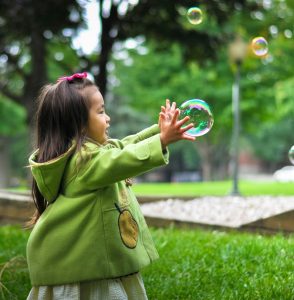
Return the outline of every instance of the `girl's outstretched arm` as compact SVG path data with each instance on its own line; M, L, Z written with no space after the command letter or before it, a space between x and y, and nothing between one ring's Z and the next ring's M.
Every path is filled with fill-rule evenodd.
M112 144L121 149L130 144L135 144L146 139L159 133L160 133L159 125L155 124L147 128L146 128L135 134L127 136L124 138L120 140L116 139L110 139L109 138L108 143Z

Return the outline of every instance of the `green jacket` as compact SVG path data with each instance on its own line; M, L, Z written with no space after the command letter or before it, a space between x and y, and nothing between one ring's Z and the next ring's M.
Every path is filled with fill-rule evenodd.
M109 140L106 145L98 145L88 140L79 152L75 151L75 144L65 153L59 157L44 163L36 163L36 156L38 151L32 154L29 160L33 175L42 194L49 203L49 205L39 219L32 231L27 244L27 258L32 285L57 285L98 279L115 278L136 272L156 259L158 255L138 203L130 187L126 184L125 179L141 174L154 168L168 163L168 153L163 154L157 124L134 135L129 136L122 140Z

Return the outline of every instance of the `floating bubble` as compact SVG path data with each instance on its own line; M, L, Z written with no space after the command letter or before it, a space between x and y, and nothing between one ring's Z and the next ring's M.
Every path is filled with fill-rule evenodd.
M194 25L197 25L201 23L203 18L201 9L197 7L192 7L188 9L187 13L187 17L190 23Z
M294 144L290 149L288 155L290 161L294 166Z
M199 99L192 99L188 100L181 104L180 109L180 114L179 119L183 119L185 116L189 116L190 120L183 126L186 126L191 123L193 123L194 127L188 130L185 134L196 137L197 136L201 136L209 132L212 127L214 122L213 115L208 104L204 101Z
M261 37L257 37L253 39L251 43L252 51L253 51L255 55L259 56L263 56L267 54L268 50L268 43L265 38Z

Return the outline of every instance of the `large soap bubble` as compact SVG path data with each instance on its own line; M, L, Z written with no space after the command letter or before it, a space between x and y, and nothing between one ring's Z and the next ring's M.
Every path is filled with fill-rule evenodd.
M194 126L185 133L193 137L201 136L209 132L212 127L214 122L213 115L208 104L204 101L199 99L193 99L185 101L181 104L179 108L180 110L180 114L179 119L183 119L185 116L189 116L190 120L183 126L185 126L193 122Z

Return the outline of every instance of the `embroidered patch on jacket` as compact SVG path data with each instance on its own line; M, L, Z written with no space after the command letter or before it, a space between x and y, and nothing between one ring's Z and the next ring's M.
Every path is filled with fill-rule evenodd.
M126 209L121 210L119 206L115 203L115 205L119 212L118 224L121 238L125 246L132 249L136 247L138 239L138 232L139 232L137 223L133 217L130 211Z
M120 189L119 194L120 194L120 198L119 201L121 206L125 206L129 205L129 201L126 189L125 188L121 188L123 189Z

